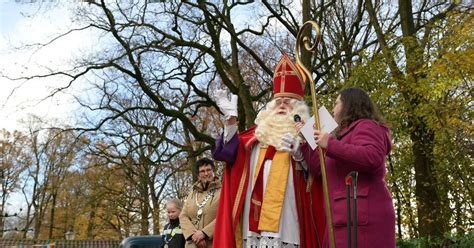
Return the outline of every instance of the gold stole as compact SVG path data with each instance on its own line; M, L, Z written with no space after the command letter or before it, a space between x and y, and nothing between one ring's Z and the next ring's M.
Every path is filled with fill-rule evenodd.
M272 161L270 172L267 180L266 189L263 198L258 226L258 229L262 231L277 232L279 231L279 223L284 200L290 166L290 156L288 152L280 151L276 151ZM254 172L253 185L254 186L259 173L265 158L265 155L267 148L260 148L256 171Z

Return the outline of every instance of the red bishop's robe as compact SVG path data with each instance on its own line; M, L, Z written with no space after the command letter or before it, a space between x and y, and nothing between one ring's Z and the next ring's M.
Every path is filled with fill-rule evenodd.
M223 179L220 198L215 225L215 231L213 241L213 247L219 248L224 247L228 248L242 247L242 223L241 218L248 218L248 216L242 216L244 203L249 181L250 161L252 147L258 142L254 134L256 126L235 135L229 142L224 145L222 136L216 140L216 146L213 152L213 159L226 162ZM305 178L305 172L292 166L294 186L298 216L298 220L300 231L300 247L305 248L314 248L321 247L323 240L325 229L325 218L322 187L320 182L314 181L311 188L311 192L306 192L307 182Z

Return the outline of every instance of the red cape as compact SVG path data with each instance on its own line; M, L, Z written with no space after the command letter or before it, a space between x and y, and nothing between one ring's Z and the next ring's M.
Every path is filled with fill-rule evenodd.
M213 247L226 247L230 248L241 247L241 244L236 245L236 235L241 235L242 233L238 226L240 220L247 191L249 179L250 159L251 148L257 141L254 134L255 126L239 134L239 144L237 153L237 157L234 164L225 166L223 179L215 225L215 231L213 237ZM293 175L298 216L298 220L300 228L300 247L305 248L321 247L325 230L325 220L322 187L320 183L316 181L313 182L311 192L306 192L306 182L302 171L293 169Z

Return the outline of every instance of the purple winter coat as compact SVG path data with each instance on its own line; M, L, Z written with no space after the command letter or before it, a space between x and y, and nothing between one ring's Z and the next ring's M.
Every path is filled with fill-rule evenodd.
M357 195L358 229L358 247L395 247L395 214L391 196L384 179L386 173L385 160L391 149L391 143L390 132L388 128L368 119L360 119L352 123L345 129L341 131L339 140L333 137L329 138L326 154L326 171L329 195L331 202L333 224L336 244L337 248L347 248L346 194L345 177L352 171L358 171ZM314 150L306 143L301 146L305 159L309 165L310 172L317 180L321 180L321 175L318 149ZM324 247L328 247L327 238L324 242Z

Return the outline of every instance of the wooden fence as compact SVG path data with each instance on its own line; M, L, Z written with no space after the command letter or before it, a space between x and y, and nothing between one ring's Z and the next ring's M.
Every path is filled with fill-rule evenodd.
M113 240L44 240L22 239L0 239L0 247L3 248L118 248L121 241Z

